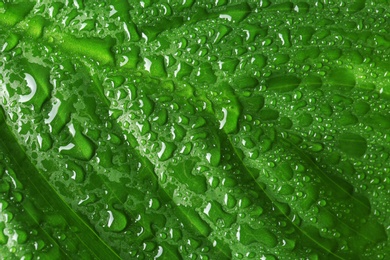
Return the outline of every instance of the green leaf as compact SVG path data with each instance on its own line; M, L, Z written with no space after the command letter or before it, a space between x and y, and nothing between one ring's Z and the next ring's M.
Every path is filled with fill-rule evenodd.
M385 259L389 253L389 206L390 102L389 1L383 0L345 2L341 4L333 1L215 1L105 1L38 1L17 0L0 3L0 253L4 259L136 259Z

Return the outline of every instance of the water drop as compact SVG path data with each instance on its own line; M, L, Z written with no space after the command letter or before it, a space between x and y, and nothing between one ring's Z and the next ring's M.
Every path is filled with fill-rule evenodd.
M29 101L33 98L37 91L37 85L35 80L31 74L25 73L25 80L27 83L27 85L30 90L30 94L26 95L24 95L20 96L19 101L20 102L24 103Z
M158 158L162 161L168 160L168 159L172 157L173 154L177 147L174 143L166 142L161 142L161 146L159 151L157 153Z
M123 230L127 225L127 219L125 215L121 212L117 210L113 209L109 210L107 210L108 217L107 220L107 226L110 231L119 232Z
M349 155L359 157L364 155L367 149L367 143L366 139L359 135L354 133L343 133L345 134L341 134L338 138L337 147L341 150Z

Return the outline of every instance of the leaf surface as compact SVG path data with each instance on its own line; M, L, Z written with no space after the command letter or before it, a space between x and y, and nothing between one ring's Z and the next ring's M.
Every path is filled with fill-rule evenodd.
M0 197L0 254L6 258L158 259L385 259L388 254L389 196L390 77L389 1L356 1L352 3L268 1L147 1L137 2L112 0L105 3L93 1L33 1L19 0L0 4L0 105Z

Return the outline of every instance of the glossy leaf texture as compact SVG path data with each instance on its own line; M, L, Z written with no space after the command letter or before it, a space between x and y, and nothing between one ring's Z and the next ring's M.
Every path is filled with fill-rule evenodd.
M17 1L0 2L0 255L6 259L272 259L384 259L389 256L390 200L390 98L390 3L386 0L325 1L239 0L198 1L194 0L128 1L121 0L99 1Z

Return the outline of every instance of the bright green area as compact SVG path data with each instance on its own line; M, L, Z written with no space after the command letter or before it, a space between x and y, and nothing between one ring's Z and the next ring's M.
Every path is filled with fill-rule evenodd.
M37 1L19 0L0 4L0 256L6 259L270 259L385 259L389 255L390 197L390 170L388 161L390 154L390 2L385 0L333 1L225 1L106 1Z

